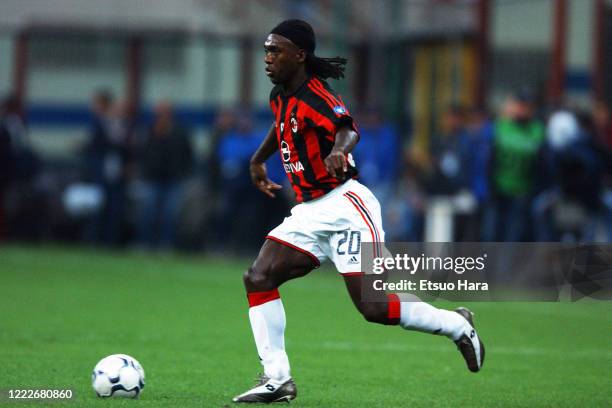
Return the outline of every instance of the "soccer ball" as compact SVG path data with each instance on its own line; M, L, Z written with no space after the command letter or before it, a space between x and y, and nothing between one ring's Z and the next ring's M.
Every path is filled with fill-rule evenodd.
M96 393L100 397L112 397L137 398L144 387L145 383L145 374L143 368L137 360L130 356L123 354L115 354L104 358L98 362L93 371L92 376L92 385Z

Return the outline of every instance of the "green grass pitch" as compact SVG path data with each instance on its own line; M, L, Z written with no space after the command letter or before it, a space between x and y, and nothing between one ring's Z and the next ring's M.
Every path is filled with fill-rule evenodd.
M260 369L248 321L247 304L240 278L250 260L196 257L168 257L66 248L9 246L0 248L0 388L72 388L76 401L45 404L54 407L231 407L231 397L247 389ZM485 368L478 374L470 373L452 343L445 338L367 323L353 308L341 278L328 267L280 288L288 320L286 343L298 389L298 399L291 404L300 407L350 407L545 406L549 407L604 406L612 404L612 302L548 303L467 303L476 314L476 324L488 350ZM127 353L138 359L146 369L146 386L139 400L101 400L96 397L90 385L90 372L99 359L112 353ZM0 406L46 406L42 403L14 403L0 402ZM437 304L451 309L457 304Z

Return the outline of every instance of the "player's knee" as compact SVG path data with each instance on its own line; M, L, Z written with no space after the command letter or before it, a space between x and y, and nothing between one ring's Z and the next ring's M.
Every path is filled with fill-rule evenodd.
M382 324L386 324L388 319L387 314L387 310L386 305L382 302L362 302L359 306L359 310L365 319L369 322Z
M243 279L246 288L248 292L255 291L264 291L271 290L276 288L276 286L272 279L271 280L270 274L267 268L263 270L259 268L250 267L244 274Z

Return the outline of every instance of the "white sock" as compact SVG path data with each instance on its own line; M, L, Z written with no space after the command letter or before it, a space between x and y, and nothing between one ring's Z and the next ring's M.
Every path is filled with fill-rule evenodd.
M265 375L275 382L283 383L290 378L290 368L288 358L285 351L284 334L286 323L286 319L283 305L281 299L279 298L249 308L249 317L257 348L264 370Z
M429 333L444 335L454 340L459 339L463 333L471 327L466 319L456 312L437 308L420 300L417 296L411 295L412 298L410 302L402 301L400 307L400 324L402 328L409 330L414 330Z

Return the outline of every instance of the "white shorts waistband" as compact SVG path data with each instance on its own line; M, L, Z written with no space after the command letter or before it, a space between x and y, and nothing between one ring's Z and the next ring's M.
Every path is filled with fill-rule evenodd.
M347 192L352 188L356 188L357 186L361 186L361 183L354 179L350 179L345 182L323 196L301 204L305 206L315 205L329 200L334 198Z

